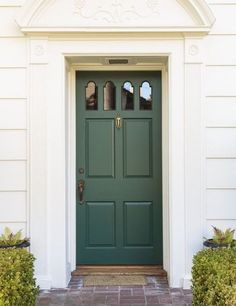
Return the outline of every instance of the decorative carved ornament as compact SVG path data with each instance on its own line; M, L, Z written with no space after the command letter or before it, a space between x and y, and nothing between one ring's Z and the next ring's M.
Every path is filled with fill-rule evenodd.
M122 32L126 31L137 32L141 30L144 32L154 31L159 32L186 32L208 33L213 25L215 18L205 0L127 0L57 0L28 0L20 9L16 20L20 28L23 33L54 33L58 32L73 33L85 28L89 31L102 32L111 30L113 32L117 31ZM175 9L179 4L179 10L180 14L176 20L176 23L170 19L172 25L168 25L168 20L165 18L171 10L172 2ZM186 19L179 18L181 14L181 6L183 10L183 15ZM54 18L49 18L54 13ZM66 14L61 14L62 10Z
M34 54L35 56L39 56L39 57L44 55L45 51L43 46L41 45L36 45L34 48Z
M47 45L47 40L39 39L32 39L30 42L30 63L41 64L45 64L48 62Z
M189 55L194 56L198 55L199 54L199 50L198 46L193 44L193 46L192 44L189 48Z
M112 24L117 24L125 22L132 20L142 19L143 18L147 18L154 15L158 13L158 0L148 0L144 1L144 3L141 7L137 5L137 1L133 0L126 1L122 0L113 0L103 1L99 3L101 4L94 5L93 0L74 0L74 13L79 15L81 17L87 19L93 19L93 20L106 22L109 24L114 23Z

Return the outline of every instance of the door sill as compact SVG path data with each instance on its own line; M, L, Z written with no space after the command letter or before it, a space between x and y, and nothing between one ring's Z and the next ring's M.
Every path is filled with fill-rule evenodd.
M163 267L158 265L104 265L78 265L77 267L76 265L76 270L72 272L72 276L98 275L115 274L120 275L118 274L125 275L137 275L158 276L166 276L167 274Z

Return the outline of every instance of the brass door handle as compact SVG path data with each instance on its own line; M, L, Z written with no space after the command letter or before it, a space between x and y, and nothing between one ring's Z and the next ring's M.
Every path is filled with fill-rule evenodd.
M84 202L84 198L83 198L85 186L85 182L84 180L80 180L78 183L78 187L79 199L79 203L82 205Z

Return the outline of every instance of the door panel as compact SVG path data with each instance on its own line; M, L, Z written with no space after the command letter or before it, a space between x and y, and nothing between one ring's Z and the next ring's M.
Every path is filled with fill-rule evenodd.
M124 167L125 177L150 177L152 172L152 148L151 150L152 142L152 123L151 119L124 119L124 137L123 135L124 142Z
M124 235L125 233L124 242L124 246L129 247L140 247L147 246L152 247L153 243L152 228L153 228L152 219L152 202L125 202L124 205Z
M162 199L161 122L161 72L76 72L76 154L77 182L83 180L85 187L83 193L84 201L80 202L79 190L77 194L76 221L77 251L76 253L77 264L162 264ZM116 118L120 118L119 125Z
M87 247L96 247L111 246L115 246L115 203L109 202L87 202L86 209L86 221L87 225L86 238L87 243L86 244Z
M86 144L86 161L87 177L114 177L114 171L115 167L114 162L114 120L110 119L86 119L86 136L85 140Z

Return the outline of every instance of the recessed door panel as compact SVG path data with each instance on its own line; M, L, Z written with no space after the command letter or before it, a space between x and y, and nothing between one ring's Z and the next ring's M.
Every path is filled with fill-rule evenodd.
M153 219L152 202L124 202L124 223L125 243L124 243L126 247L141 247L146 246L153 247Z
M112 202L86 202L86 214L87 232L86 247L100 247L115 246L115 204Z
M124 158L124 175L127 177L150 177L152 174L152 123L151 119L141 119L125 119L124 122Z
M88 170L88 177L114 177L114 120L106 119L87 119L86 122L86 139L85 137L86 145L86 167Z

